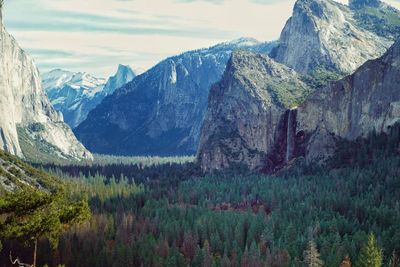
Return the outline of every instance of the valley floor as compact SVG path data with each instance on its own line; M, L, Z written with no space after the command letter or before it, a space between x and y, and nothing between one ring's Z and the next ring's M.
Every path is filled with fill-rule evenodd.
M90 223L70 229L63 234L57 249L53 252L45 239L40 244L38 254L39 266L64 264L68 266L253 266L305 266L305 254L310 240L314 240L325 266L339 266L347 255L353 263L359 262L362 256L361 249L367 240L368 234L373 233L377 238L379 248L383 248L385 265L391 260L393 252L400 251L400 156L389 156L362 167L342 167L329 171L308 169L299 166L278 176L270 176L228 173L201 177L194 163L174 164L146 166L117 164L105 166L62 166L48 170L71 182L72 193L88 194L93 215ZM17 254L30 256L31 248L21 247L15 242L4 243L0 267L8 266L8 252L11 247Z

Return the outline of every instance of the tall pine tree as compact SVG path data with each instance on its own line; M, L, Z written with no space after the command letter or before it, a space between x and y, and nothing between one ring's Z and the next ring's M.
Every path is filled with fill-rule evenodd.
M370 233L368 237L367 243L362 247L358 260L358 267L381 267L382 265L382 250L379 248L374 234Z

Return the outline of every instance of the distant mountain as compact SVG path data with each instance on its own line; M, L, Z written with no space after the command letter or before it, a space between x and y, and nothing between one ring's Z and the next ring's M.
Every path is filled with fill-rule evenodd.
M66 122L73 128L79 125L84 120L85 120L89 112L97 106L106 96L111 94L117 89L133 79L135 75L129 66L119 65L117 72L114 76L110 77L108 81L102 78L97 78L85 73L74 73L58 69L49 72L42 75L43 85L46 92L53 106L63 114L65 122Z
M237 40L220 44L209 48L187 52L164 60L123 87L112 95L104 99L102 103L89 113L88 118L75 129L76 136L92 151L98 153L128 155L173 155L194 154L197 149L201 127L206 109L209 90L211 86L221 78L232 51L239 49L251 50L265 53L269 53L276 43L262 43L250 38L242 38Z
M304 74L310 74L321 69L346 74L350 74L363 63L369 59L376 58L382 55L393 42L392 36L383 34L378 36L370 27L366 27L365 23L361 23L354 17L359 17L359 10L355 8L355 1L349 2L354 9L331 0L300 0L295 3L292 17L287 22L283 30L280 38L279 45L271 54L276 60L292 68L298 72ZM378 6L369 8L376 13L380 13L382 9ZM381 27L387 27L383 20ZM393 20L398 19L394 16Z
M31 159L38 159L40 151L52 158L75 159L89 159L93 157L76 138L70 128L63 122L62 115L55 110L49 101L42 87L38 70L32 59L26 52L21 49L16 41L5 29L0 8L0 102L0 148L12 154Z

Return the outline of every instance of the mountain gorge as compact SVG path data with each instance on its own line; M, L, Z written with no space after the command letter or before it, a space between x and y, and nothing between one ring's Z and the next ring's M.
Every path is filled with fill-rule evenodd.
M92 156L76 138L70 128L63 122L62 115L53 108L43 90L42 89L39 72L30 56L23 51L12 36L5 29L1 14L0 27L0 40L1 44L0 51L1 64L0 69L0 113L5 115L0 116L0 147L6 151L22 157L28 155L22 144L32 144L36 150L45 149L56 157L80 159L85 158L91 158Z
M42 75L43 86L53 106L63 114L65 122L74 128L87 118L88 113L98 105L107 96L111 94L116 90L132 80L136 76L129 66L119 65L118 69L115 75L109 78L107 82L103 79L94 77L86 73L74 73L62 70L54 70Z
M200 131L207 105L208 95L211 85L220 79L232 52L237 49L253 50L258 52L269 53L276 43L261 43L253 39L243 38L231 42L220 44L210 48L187 52L164 60L148 71L138 77L107 98L89 114L87 119L75 129L76 135L90 150L97 153L127 155L180 155L195 154L198 146Z

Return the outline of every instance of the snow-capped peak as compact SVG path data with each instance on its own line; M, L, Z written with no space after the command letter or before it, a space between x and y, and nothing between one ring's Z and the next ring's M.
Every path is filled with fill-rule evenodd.
M254 46L260 44L260 42L254 38L244 37L240 37L242 38L235 39L224 43L222 44L228 45L232 45L238 47L245 47Z
M60 89L67 85L71 88L76 89L90 90L96 88L100 86L104 86L105 82L105 79L99 78L94 77L87 73L81 72L75 73L59 69L54 70L42 75L43 86L46 91Z

